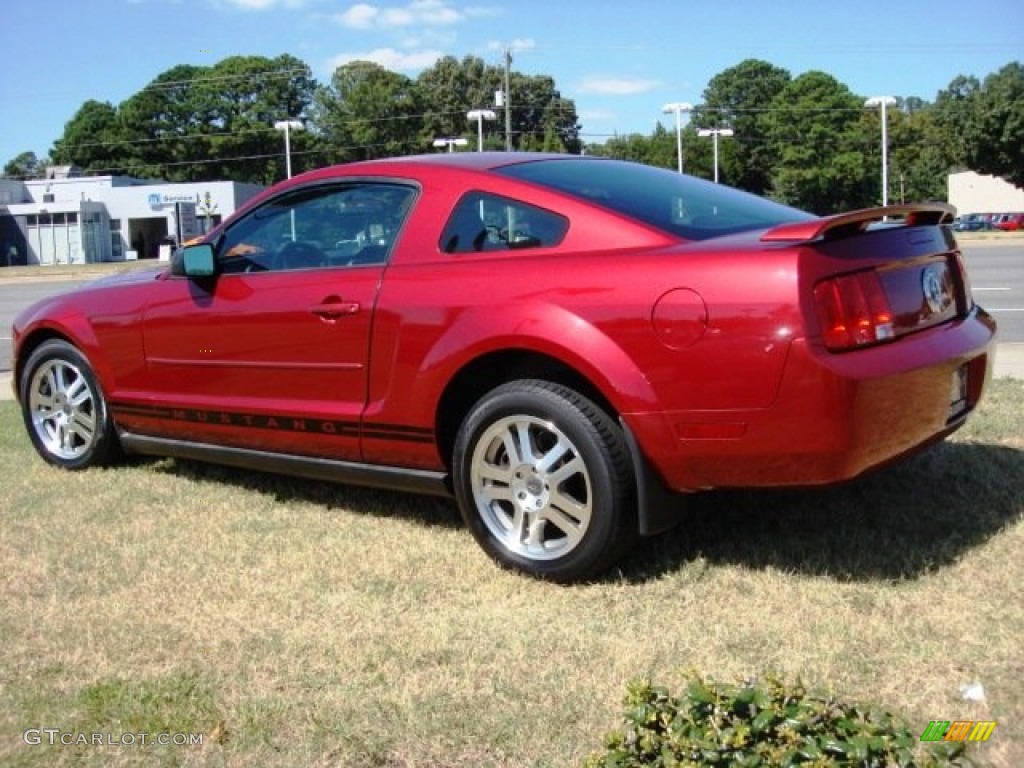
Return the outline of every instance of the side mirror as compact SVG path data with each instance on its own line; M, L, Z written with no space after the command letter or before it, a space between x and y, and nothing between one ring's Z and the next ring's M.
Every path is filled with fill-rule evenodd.
M190 278L203 278L215 275L216 267L213 246L205 243L187 246L182 249L182 262L184 274Z

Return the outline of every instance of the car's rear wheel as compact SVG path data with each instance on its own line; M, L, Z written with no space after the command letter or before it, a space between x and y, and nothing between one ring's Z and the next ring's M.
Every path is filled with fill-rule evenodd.
M455 491L464 520L482 547L500 564L535 576L561 582L583 581L608 567L635 536L634 480L620 428L602 409L575 391L550 382L525 380L508 383L491 391L474 406L465 419L456 440L453 461Z
M36 450L48 462L70 469L78 469L106 462L116 449L117 442L102 390L88 361L73 345L61 340L53 340L44 343L32 353L26 363L19 387L24 422Z

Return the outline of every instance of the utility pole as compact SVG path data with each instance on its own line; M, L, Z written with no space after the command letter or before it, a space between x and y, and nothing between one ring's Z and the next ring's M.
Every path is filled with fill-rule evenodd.
M512 61L512 57L510 48L506 48L505 55L504 90L505 128L505 148L507 152L512 152L511 125L511 106L510 83L510 70Z

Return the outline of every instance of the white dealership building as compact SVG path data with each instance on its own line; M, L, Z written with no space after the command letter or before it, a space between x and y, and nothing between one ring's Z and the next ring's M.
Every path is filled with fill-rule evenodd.
M209 230L264 187L227 181L179 183L159 182L121 176L79 176L69 167L48 169L45 179L28 180L0 179L0 265L47 265L121 261L134 259L166 257L173 241L193 236Z
M999 177L979 174L972 171L966 171L948 175L948 201L957 208L959 214L982 213L1003 213L1024 212L1024 190Z

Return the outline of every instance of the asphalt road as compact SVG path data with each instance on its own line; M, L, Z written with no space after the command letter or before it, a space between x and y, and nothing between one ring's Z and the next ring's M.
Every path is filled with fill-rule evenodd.
M988 241L961 242L976 301L994 315L999 325L999 341L1003 343L1024 344L1024 240L1015 240L1009 243ZM5 279L0 270L0 373L11 371L11 323L16 313L38 299L71 289L93 278L71 279L41 279L37 278Z
M13 280L0 280L0 371L10 371L12 350L11 345L11 327L15 315L30 304L42 298L73 289L87 281L82 279L72 280L54 280L29 278ZM0 279L4 275L0 271Z
M999 341L1003 343L1024 343L1024 240L1017 240L1012 244L981 244L975 245L963 244L963 251L976 302L992 314L999 325Z

